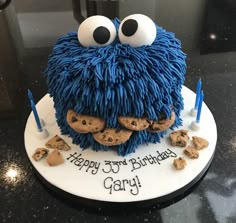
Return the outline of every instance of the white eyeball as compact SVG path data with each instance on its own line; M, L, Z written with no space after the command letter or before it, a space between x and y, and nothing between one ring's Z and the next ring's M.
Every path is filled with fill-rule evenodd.
M104 16L103 16L95 15L97 16L92 16L83 21L80 25L78 29L78 39L81 45L85 47L94 46L104 46L108 45L113 42L116 37L116 29L114 25L111 20Z
M139 47L145 45L151 45L154 41L156 37L156 26L154 22L148 17L142 14L134 14L129 16L128 16L122 20L121 24L120 24L118 33L120 42L123 44L128 44L133 47Z

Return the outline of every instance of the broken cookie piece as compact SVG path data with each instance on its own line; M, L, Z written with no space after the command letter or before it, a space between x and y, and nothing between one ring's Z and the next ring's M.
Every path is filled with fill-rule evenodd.
M49 165L50 166L56 166L61 164L64 163L64 159L61 154L58 150L54 149L48 156L47 158L47 162Z
M48 148L52 148L60 150L66 151L70 149L71 149L69 145L60 137L57 135L56 135L52 138L47 142L46 142L45 146Z
M197 159L199 156L199 154L197 150L192 146L187 146L184 151L185 156L186 155L191 159Z
M178 170L180 170L184 169L187 164L186 160L182 157L178 157L176 160L175 158L173 163L174 167Z
M178 130L173 132L169 134L171 145L174 146L186 147L187 143L189 139L188 132L187 130Z
M35 161L38 161L42 159L47 156L49 151L45 148L37 148L34 153L32 157Z
M192 138L194 147L196 148L194 149L200 150L207 147L209 144L209 142L205 139L200 137L194 136Z

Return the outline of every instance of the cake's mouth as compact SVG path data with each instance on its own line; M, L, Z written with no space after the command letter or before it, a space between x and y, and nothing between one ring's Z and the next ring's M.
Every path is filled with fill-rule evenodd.
M163 115L159 117L157 121L150 120L146 118L138 118L127 116L119 116L118 119L119 124L125 128L123 129L110 128L106 127L106 121L101 118L94 116L78 114L73 109L68 110L66 119L68 124L71 128L77 132L82 134L91 133L94 139L100 144L107 146L112 146L119 145L126 142L132 136L133 132L145 130L152 133L158 133L166 130L170 128L174 124L175 120L175 114L176 113L172 112L171 116L167 118Z

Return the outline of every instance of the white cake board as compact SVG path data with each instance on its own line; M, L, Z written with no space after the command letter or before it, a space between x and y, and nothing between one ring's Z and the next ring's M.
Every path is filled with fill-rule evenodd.
M125 157L121 157L112 151L104 152L102 151L96 152L91 149L82 150L78 145L73 145L71 138L64 136L61 137L71 146L72 150L61 152L66 162L61 165L53 167L48 166L46 159L37 162L32 159L32 155L37 147L44 147L46 141L57 134L61 136L60 131L56 123L55 114L52 98L46 95L38 102L37 107L38 113L45 123L45 128L49 131L49 136L44 139L38 139L36 132L35 122L32 111L26 124L25 133L25 147L29 158L35 168L39 173L47 182L60 189L76 196L95 200L111 202L132 202L167 197L184 188L199 179L205 173L211 162L214 154L217 138L217 133L216 124L212 114L204 102L203 104L201 118L201 126L200 130L196 131L191 130L190 125L194 118L190 115L190 111L195 101L195 93L183 86L182 92L185 108L181 115L183 122L183 126L178 129L187 129L190 137L195 135L206 138L209 142L209 146L199 152L199 158L195 160L191 160L183 154L183 148L176 147L172 147L169 142L168 135L162 139L161 143L145 145L140 145L136 152ZM184 170L176 170L172 165L175 155L185 157L187 164ZM72 154L76 154L77 159L70 158ZM154 158L155 162L151 157L158 157L159 162ZM139 168L141 159L143 167ZM162 157L157 155L162 153ZM144 158L147 156L149 160ZM120 162L117 166L117 161ZM112 165L113 173L111 170Z

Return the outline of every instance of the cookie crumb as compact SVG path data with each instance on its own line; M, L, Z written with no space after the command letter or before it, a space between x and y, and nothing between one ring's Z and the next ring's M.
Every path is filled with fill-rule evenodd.
M182 157L178 157L176 160L175 158L173 163L174 167L178 170L180 170L184 169L187 164L186 160Z
M49 166L56 166L61 164L64 163L64 159L61 154L57 149L55 149L48 155L47 160L47 164L48 162Z
M192 138L194 147L196 148L194 149L200 150L207 147L209 144L209 142L205 139L197 136L193 136Z
M38 161L46 157L47 156L49 151L47 150L49 149L43 148L37 148L34 153L32 157L35 161Z
M199 154L197 150L192 146L187 146L184 151L185 156L186 155L191 159L197 159L199 156Z
M171 133L170 132L169 138L170 136L170 141L172 146L186 147L187 145L188 139L189 141L188 131L186 130L179 130L175 131Z

